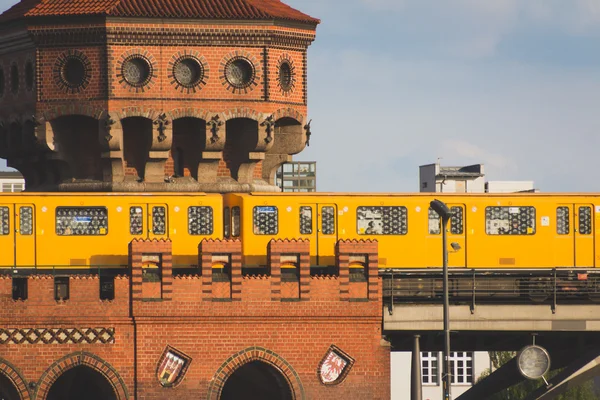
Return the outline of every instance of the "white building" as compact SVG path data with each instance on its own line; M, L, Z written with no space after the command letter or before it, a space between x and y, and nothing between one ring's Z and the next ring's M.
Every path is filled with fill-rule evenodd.
M20 173L15 171L0 171L0 192L22 192L25 188L25 181Z

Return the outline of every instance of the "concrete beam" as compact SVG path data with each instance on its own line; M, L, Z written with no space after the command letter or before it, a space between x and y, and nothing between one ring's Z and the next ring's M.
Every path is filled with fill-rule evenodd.
M468 305L450 305L450 327L452 331L508 331L515 332L562 331L575 332L600 331L600 305L594 304L579 304L559 305L554 312L549 305L478 305L472 312ZM384 306L384 331L441 331L443 327L443 314L441 305L420 304L402 304L393 306L391 315L388 308Z

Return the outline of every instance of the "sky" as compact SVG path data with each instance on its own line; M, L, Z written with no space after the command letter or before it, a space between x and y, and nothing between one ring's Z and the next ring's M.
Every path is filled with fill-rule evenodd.
M463 165L484 163L487 180L532 180L542 192L600 191L600 157L595 156L600 146L600 0L283 0L290 5L322 20L317 29L317 38L309 49L308 68L309 118L313 120L311 145L294 159L317 162L318 191L401 192L418 191L418 166L439 161L443 165ZM0 0L0 11L8 8L15 0Z

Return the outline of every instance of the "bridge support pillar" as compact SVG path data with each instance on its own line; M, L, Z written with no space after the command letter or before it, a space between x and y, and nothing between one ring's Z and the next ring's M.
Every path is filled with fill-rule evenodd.
M421 368L420 339L420 335L414 335L414 345L412 353L411 383L411 400L422 400L422 387L421 372Z

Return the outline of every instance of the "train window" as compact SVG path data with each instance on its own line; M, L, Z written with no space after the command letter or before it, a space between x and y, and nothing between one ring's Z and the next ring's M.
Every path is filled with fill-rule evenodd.
M556 217L557 225L557 234L562 235L566 235L570 233L570 211L569 207L557 207Z
M531 235L535 234L535 224L536 212L534 207L529 206L511 207L486 207L486 233L489 235Z
M82 236L105 235L108 233L108 212L106 207L58 207L56 210L56 234L60 236Z
M166 234L166 208L163 206L154 206L152 209L152 216L153 220L152 225L152 231L154 235L162 235Z
M142 207L136 206L132 206L134 207L130 207L130 235L141 235L143 232L143 211Z
M325 206L321 208L321 232L324 234L335 234L335 211L334 207L330 206Z
M403 206L363 206L357 208L357 233L361 235L407 235L407 208Z
M224 236L225 238L229 238L230 236L231 221L230 214L230 209L231 208L228 207L224 208L223 218Z
M579 233L582 235L588 235L592 233L592 211L591 207L587 206L581 206L578 210Z
M23 206L19 208L19 221L20 229L19 233L22 235L33 235L33 208L29 206Z
M441 224L439 215L430 207L428 210L429 233L429 234L436 235L442 234L441 233Z
M308 206L300 206L300 234L312 234L313 230L312 225L313 218L312 211L312 207Z
M194 235L209 235L213 233L213 211L212 207L206 206L194 206L188 208L188 230L189 234Z
M0 235L9 235L10 231L10 215L9 208L7 207L0 207Z
M232 207L231 211L232 215L232 236L235 237L239 237L240 235L240 207L235 206L237 207Z
M263 235L273 235L278 233L278 211L277 207L273 206L258 206L254 208L254 234Z
M451 206L452 216L450 221L451 227L450 232L455 235L459 235L463 234L463 207L459 206Z

